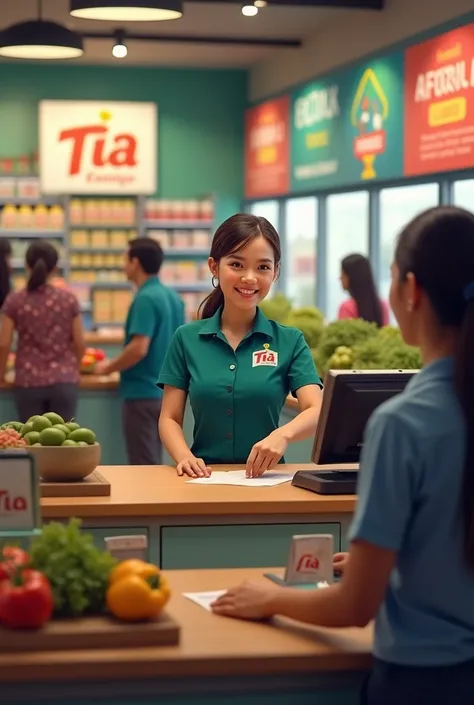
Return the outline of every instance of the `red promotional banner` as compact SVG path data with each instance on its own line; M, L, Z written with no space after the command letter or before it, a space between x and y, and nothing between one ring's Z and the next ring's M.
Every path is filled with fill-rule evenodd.
M474 25L471 24L410 48L406 51L405 68L405 131L404 172L407 177L436 172L464 169L474 166Z
M245 198L256 198L286 194L289 190L290 167L289 162L289 148L290 100L288 95L265 103L247 110L245 120Z

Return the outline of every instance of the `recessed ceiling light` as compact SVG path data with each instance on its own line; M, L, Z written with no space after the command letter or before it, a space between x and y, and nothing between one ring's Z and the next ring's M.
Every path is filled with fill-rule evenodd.
M70 30L64 26L53 22L41 20L34 20L15 24L0 32L0 56L11 58L18 58L34 60L54 60L78 58L83 55L84 51L82 38L79 34Z
M257 15L258 13L258 8L254 2L247 2L243 4L242 9L242 14L247 17L252 17Z
M255 6L260 9L266 7L268 3L267 0L255 0L254 3Z
M182 0L70 0L70 14L75 17L85 19L126 22L131 21L160 21L178 19L183 15L183 5Z

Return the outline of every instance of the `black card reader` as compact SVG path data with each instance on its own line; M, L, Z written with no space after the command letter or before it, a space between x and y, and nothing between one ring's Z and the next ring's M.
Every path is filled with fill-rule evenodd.
M316 470L312 471L300 471L295 474L292 481L292 485L318 494L329 495L351 495L356 493L358 475L358 471L342 470Z

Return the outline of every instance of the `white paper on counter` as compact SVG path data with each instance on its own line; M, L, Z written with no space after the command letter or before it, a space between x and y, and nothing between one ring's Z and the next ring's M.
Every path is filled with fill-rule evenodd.
M208 611L212 611L211 608L211 604L217 600L220 597L226 593L226 590L219 590L221 591L216 591L196 593L183 593L184 597L192 601L201 607Z
M213 472L209 478L198 478L186 481L193 484L214 485L229 485L251 487L270 487L279 485L290 481L294 478L292 474L273 473L269 472L260 477L254 478L246 478L244 470L238 470L225 472L221 471Z

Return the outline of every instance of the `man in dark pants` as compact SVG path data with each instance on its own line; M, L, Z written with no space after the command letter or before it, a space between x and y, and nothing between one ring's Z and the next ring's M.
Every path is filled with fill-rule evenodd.
M159 244L150 238L139 238L131 241L125 259L125 272L128 278L138 289L129 310L125 326L125 344L122 353L110 362L99 363L97 370L99 374L109 374L116 371L121 373L120 390L123 401L123 428L129 464L134 465L160 465L162 449L158 433L158 420L161 409L162 392L156 384L163 361L175 330L184 323L184 304L176 292L162 284L158 276L163 260L163 252Z

